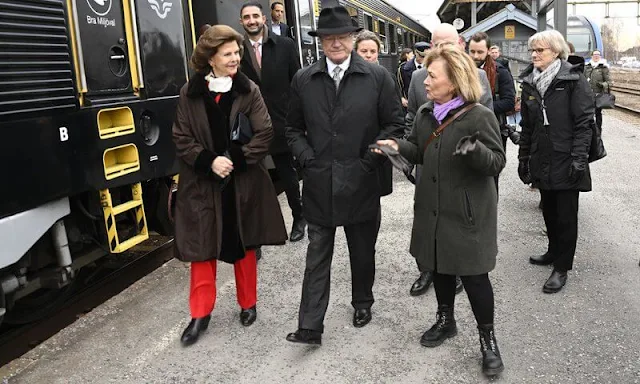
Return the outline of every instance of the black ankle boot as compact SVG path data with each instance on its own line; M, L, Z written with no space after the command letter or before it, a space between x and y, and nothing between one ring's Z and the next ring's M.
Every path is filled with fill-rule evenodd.
M420 343L426 347L435 347L440 345L448 338L455 336L457 333L457 328L453 313L453 307L448 305L440 305L438 307L436 323L422 335Z
M495 376L504 370L504 367L495 337L493 324L487 324L483 325L478 325L479 334L481 349L483 356L482 369L483 367L483 373L488 376Z
M181 338L181 342L183 346L188 346L194 343L198 340L200 333L204 332L208 327L210 319L210 315L200 318L193 318L187 327L184 331Z

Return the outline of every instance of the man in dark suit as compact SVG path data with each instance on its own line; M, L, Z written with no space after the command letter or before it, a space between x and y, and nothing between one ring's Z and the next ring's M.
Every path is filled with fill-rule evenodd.
M301 197L298 177L294 167L293 158L285 137L284 130L287 110L289 102L290 83L294 75L300 68L300 63L293 40L278 36L269 31L265 25L266 17L259 2L249 2L242 6L240 21L245 31L244 52L241 62L241 71L259 86L273 124L275 135L270 149L270 153L274 162L279 179L283 182L286 196L293 215L293 225L289 241L299 241L304 237L306 222L302 215Z
M354 327L363 327L372 320L371 308L374 302L373 291L375 272L375 247L380 224L380 200L382 189L379 177L385 158L370 151L367 147L382 138L400 138L404 128L401 106L393 79L383 66L368 63L354 52L354 33L362 29L353 25L347 10L341 6L322 8L316 29L309 32L310 36L319 37L325 57L296 73L291 86L291 101L286 123L286 136L293 153L301 164L303 176L303 206L305 218L309 221L309 238L297 330L286 336L289 342L321 345L324 318L329 303L331 266L333 256L336 229L342 226L347 238L352 279L351 284Z
M279 36L293 38L292 32L290 27L282 21L284 16L284 7L283 3L277 1L271 4L271 20L272 18L271 27L271 31L275 34Z

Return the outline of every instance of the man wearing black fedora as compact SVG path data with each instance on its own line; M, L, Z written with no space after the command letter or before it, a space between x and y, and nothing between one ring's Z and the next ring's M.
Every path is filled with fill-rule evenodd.
M303 214L308 223L308 245L297 331L287 335L287 341L311 344L321 344L324 317L329 303L330 275L336 228L343 226L348 244L352 281L353 326L362 327L369 323L374 299L372 290L375 272L375 245L380 225L380 196L383 191L379 180L385 158L368 150L368 146L382 138L400 138L403 133L403 112L391 74L381 66L368 63L357 54L353 54L354 33L363 29L353 25L347 10L342 5L321 10L317 30L308 33L320 39L325 57L310 66L298 71L292 81L290 102L285 131L289 146L302 168L303 180Z

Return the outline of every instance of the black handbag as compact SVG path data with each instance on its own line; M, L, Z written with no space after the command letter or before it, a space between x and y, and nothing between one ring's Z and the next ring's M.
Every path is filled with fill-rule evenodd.
M607 153L605 149L601 134L601 129L592 121L592 137L591 144L589 152L589 157L588 159L589 163L594 162L603 158L606 157Z
M599 109L610 109L614 108L615 104L615 95L614 95L610 93L596 93L595 96L595 107Z
M247 145L253 136L253 130L249 119L243 112L239 112L234 122L230 135L231 142L236 144L243 145Z

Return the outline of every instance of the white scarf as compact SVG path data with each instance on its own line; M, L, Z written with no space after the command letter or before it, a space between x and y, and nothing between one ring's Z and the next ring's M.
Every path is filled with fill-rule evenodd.
M230 76L218 77L214 77L216 76L211 72L205 76L205 80L207 80L208 84L208 89L213 92L220 93L226 93L231 89L233 81Z
M544 97L544 95L549 86L558 73L560 69L561 65L561 59L555 59L543 72L534 67L533 74L533 83L536 87L539 92L541 97Z

